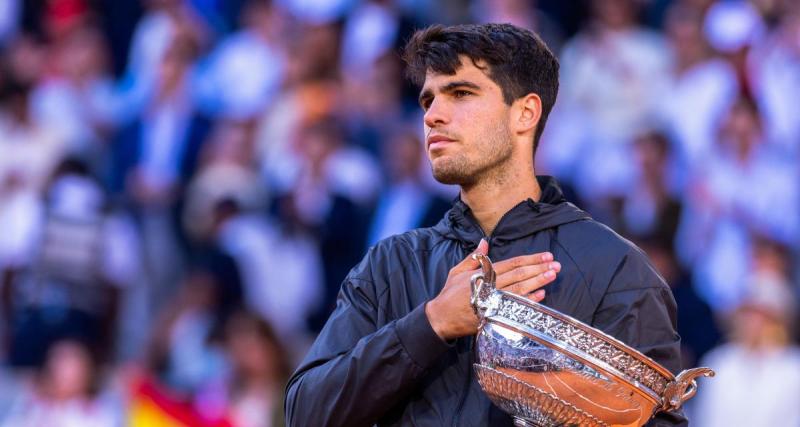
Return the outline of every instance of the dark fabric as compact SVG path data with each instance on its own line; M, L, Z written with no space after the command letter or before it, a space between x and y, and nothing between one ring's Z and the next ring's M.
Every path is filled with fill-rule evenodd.
M311 349L288 383L285 409L288 426L467 426L510 425L510 419L490 403L472 375L473 337L465 337L446 344L435 335L424 313L424 304L439 293L451 268L473 250L484 235L465 204L458 200L442 221L434 227L416 230L378 242L343 281L336 308ZM556 281L548 285L545 304L592 325L636 347L672 371L680 370L679 338L675 330L675 303L669 289L640 250L565 200L556 182L550 178L539 178L543 190L541 202L526 200L505 214L489 238L489 255L494 261L550 250L563 267ZM686 425L682 414L666 414L649 425Z
M94 355L101 355L107 350L106 345L103 341L103 324L106 319L82 311L60 307L29 307L16 312L12 319L8 357L7 363L13 367L40 368L44 363L51 346L62 340L76 340L87 346Z
M215 245L195 247L190 255L190 270L208 274L213 278L214 294L213 308L215 324L212 328L212 335L221 336L225 324L231 315L244 307L244 288L241 277L241 273L235 259Z
M428 205L423 216L420 221L419 227L428 227L433 226L438 223L441 219L451 207L451 203L446 199L433 194L431 194L428 203Z
M673 284L672 291L679 308L678 313L678 330L682 339L684 367L694 367L701 360L705 354L721 343L723 337L713 313L709 306L696 292L688 274L682 274Z
M350 268L357 263L364 252L368 222L366 211L350 199L340 195L333 195L331 208L322 224L316 227L315 233L319 238L319 244L323 267L325 290L322 306L309 319L309 329L315 332L319 332L334 309L342 278L346 276Z

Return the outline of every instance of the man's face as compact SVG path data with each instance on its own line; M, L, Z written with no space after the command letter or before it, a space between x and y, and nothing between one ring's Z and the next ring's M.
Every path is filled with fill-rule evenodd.
M453 76L428 72L420 96L420 104L425 112L424 119L427 152L435 179L445 184L472 185L479 179L489 177L501 169L511 157L513 152L512 135L509 129L510 107L504 102L501 88L468 58L462 57L461 66Z

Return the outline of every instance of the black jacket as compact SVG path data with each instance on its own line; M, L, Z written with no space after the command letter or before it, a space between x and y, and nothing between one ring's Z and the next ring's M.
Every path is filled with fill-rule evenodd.
M440 292L450 270L475 248L484 235L465 203L458 201L435 227L415 230L378 242L344 280L336 308L311 349L288 383L285 409L288 426L464 426L511 425L511 419L491 404L472 375L472 337L464 337L448 345L434 333L424 313L424 304ZM545 304L600 329L642 351L674 373L680 369L679 340L675 326L676 306L669 288L648 261L642 251L565 200L556 182L550 178L539 178L542 189L541 202L524 201L504 215L489 238L489 255L494 262L525 254L550 251L563 266L556 280L546 287ZM648 425L671 425L686 424L680 413L662 414Z

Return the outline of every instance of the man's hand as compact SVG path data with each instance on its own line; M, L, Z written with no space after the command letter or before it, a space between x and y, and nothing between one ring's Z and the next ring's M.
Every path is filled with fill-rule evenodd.
M449 271L447 280L440 294L426 304L425 311L433 329L441 339L448 340L477 333L478 320L470 303L471 291L470 281L472 276L480 271L480 263L471 256L478 253L486 255L488 251L488 243L482 239L476 250ZM544 298L546 292L540 288L554 280L561 267L559 263L554 261L551 253L545 252L531 255L523 255L493 264L497 276L496 281L497 288L517 294L538 302Z

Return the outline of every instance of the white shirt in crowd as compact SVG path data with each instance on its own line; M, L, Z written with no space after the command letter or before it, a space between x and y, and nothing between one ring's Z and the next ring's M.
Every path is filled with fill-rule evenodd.
M794 346L778 350L754 352L736 344L728 344L713 350L704 359L700 365L711 367L717 373L713 379L703 380L698 394L692 403L689 414L692 426L703 427L765 427L780 426L793 427L800 426L800 407L797 403L797 399L800 394L800 349Z

